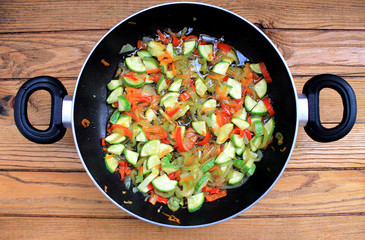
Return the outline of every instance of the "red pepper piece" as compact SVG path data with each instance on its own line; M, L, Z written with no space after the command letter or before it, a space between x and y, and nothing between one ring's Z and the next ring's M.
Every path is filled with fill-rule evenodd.
M270 115L273 116L275 113L270 102L268 97L267 96L263 98L263 102Z
M266 82L268 83L272 83L272 80L270 75L267 69L265 64L262 62L260 62L259 65L264 78L265 78Z
M209 130L208 130L205 137L202 141L196 143L197 145L202 146L208 143L211 138L211 134Z

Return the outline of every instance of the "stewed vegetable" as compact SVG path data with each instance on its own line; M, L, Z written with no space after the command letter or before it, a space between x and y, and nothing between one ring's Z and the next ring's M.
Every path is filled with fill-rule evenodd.
M179 32L168 30L164 32L158 30L155 38L145 37L136 43L136 49L130 45L124 46L121 52L124 56L123 60L119 65L114 77L107 85L109 92L106 102L112 109L106 131L106 137L101 140L106 152L105 161L107 169L112 173L120 175L120 179L128 186L132 183L137 194L144 194L151 204L166 204L173 212L184 206L191 212L198 210L206 202L214 201L227 195L227 189L241 186L255 172L256 164L263 156L262 150L266 149L273 139L274 123L274 113L268 93L268 86L272 81L264 63L251 63L240 53L222 40L204 35L192 35L192 29L186 28Z

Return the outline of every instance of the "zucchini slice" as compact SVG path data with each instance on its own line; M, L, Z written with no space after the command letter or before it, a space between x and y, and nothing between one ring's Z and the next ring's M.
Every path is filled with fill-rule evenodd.
M190 40L183 43L183 55L186 55L193 52L196 46L197 41L195 40Z
M147 71L147 70L140 57L136 56L130 56L132 57L127 57L125 60L125 62L127 66L131 71L139 73L143 73Z
M267 91L267 83L265 79L261 79L260 81L255 84L254 89L257 94L257 95L259 98L263 98L266 95Z
M213 59L213 45L209 44L205 45L198 45L198 48L200 55L208 61L212 61Z
M149 140L149 141L145 143L141 149L141 153L140 151L141 157L144 157L154 155L158 155L159 153L160 140L158 139L152 139L154 140Z
M178 183L176 180L170 180L166 174L164 174L156 178L152 181L153 186L158 190L164 192L169 192L174 191Z
M205 199L205 195L204 192L200 192L200 193L195 194L188 197L187 201L188 209L189 212L194 212L198 210L202 207L203 204Z

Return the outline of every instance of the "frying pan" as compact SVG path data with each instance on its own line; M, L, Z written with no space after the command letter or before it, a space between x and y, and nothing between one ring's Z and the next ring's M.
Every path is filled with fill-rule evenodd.
M14 114L16 124L20 132L31 141L38 143L52 143L62 138L66 127L72 127L75 144L80 158L86 171L94 183L107 198L126 212L145 221L159 225L173 227L199 227L215 224L231 218L247 210L262 198L274 185L286 167L293 150L299 125L303 126L310 137L317 141L324 142L335 141L345 136L355 124L357 110L355 95L350 85L340 77L328 74L315 76L306 83L302 94L297 95L291 74L283 58L278 50L262 31L240 16L224 9L201 3L182 2L165 4L152 7L132 15L115 26L98 42L85 62L77 81L74 96L69 96L61 83L55 78L44 76L34 78L26 82L19 90L15 99ZM111 174L106 168L103 159L105 153L101 146L100 141L105 134L109 111L106 104L107 89L106 85L112 78L122 57L119 52L126 43L134 44L144 36L154 36L157 29L181 30L185 27L192 27L195 32L219 38L223 37L225 42L233 46L252 62L265 62L273 80L269 90L275 112L276 132L283 133L285 151L280 151L269 148L265 152L262 161L257 164L256 172L243 186L228 191L228 196L211 203L204 204L200 210L190 213L184 208L172 213L166 206L148 204L142 194L126 190L117 173ZM51 122L47 130L41 131L34 128L29 122L27 115L27 102L31 93L41 89L50 91L52 101ZM329 129L321 125L319 113L319 93L324 88L332 88L340 94L344 109L342 121L336 127ZM162 212L175 215L180 220L180 224L171 221ZM86 128L81 125L83 119L91 120L90 126ZM101 63L102 58L111 65L107 66ZM124 204L130 200L133 204ZM107 193L103 190L107 185Z

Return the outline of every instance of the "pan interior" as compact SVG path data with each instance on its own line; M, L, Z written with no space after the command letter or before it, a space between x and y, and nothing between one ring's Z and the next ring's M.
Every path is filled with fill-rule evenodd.
M242 18L225 10L201 4L182 3L157 6L146 10L132 16L122 22L110 31L98 44L88 58L80 75L75 92L74 103L74 131L76 144L85 167L88 172L102 192L107 185L107 195L114 203L135 216L147 221L166 226L189 227L208 225L228 219L248 209L268 191L276 181L285 167L293 147L297 129L296 106L296 95L291 77L282 58L276 49L259 30ZM166 216L157 212L160 206L146 203L142 194L126 190L118 175L109 173L105 166L103 158L105 154L101 145L101 138L105 136L105 132L108 115L108 109L105 101L107 94L106 84L110 81L121 59L119 52L122 46L128 43L135 45L144 36L154 36L157 29L163 30L169 28L178 31L186 27L191 27L198 33L211 35L217 38L223 37L226 43L230 44L252 61L257 62L264 61L273 80L269 89L275 112L276 132L281 132L285 138L283 146L272 145L275 149L269 148L265 151L263 160L257 164L256 172L242 187L228 191L228 196L203 206L198 212L190 213L185 209L181 209L176 212L171 212L166 206L162 207L161 212L174 215L181 220L180 224L168 220ZM90 127L84 128L80 122L85 118L91 122ZM106 66L101 62L102 58L111 65ZM124 203L131 200L132 204Z

